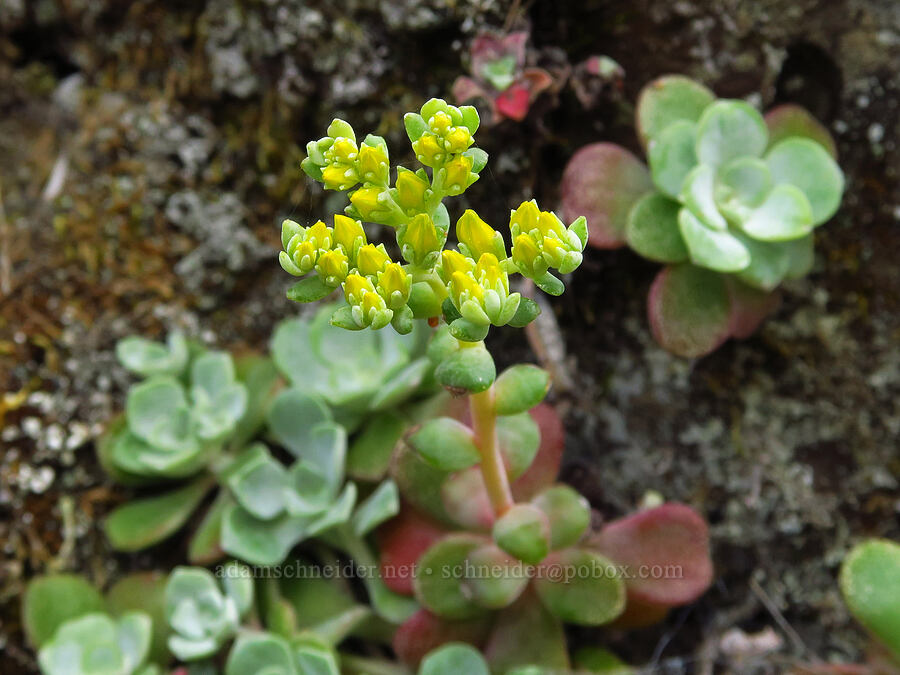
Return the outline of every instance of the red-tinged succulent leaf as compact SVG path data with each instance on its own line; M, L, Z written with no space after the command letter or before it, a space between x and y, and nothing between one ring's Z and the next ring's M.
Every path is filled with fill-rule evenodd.
M564 631L561 622L544 607L530 586L516 602L499 612L484 650L493 672L506 672L515 667L528 665L539 666L555 671L567 672L570 667Z
M524 119L528 112L532 98L528 87L518 82L512 85L498 95L494 101L496 109L501 116L517 121Z
M591 539L591 547L609 557L618 565L626 567L633 572L626 581L629 597L654 605L678 606L692 602L704 592L712 582L713 570L709 547L709 531L705 520L693 509L681 503L667 503L655 508L645 510L612 522ZM649 570L647 574L639 574L640 569Z
M448 524L452 522L444 508L441 496L441 487L449 474L430 465L406 441L400 440L391 460L390 474L396 483L403 498L420 511L440 521Z
M403 504L398 515L377 529L377 536L380 553L381 576L386 586L392 591L407 595L413 595L413 572L415 564L427 549L446 534L446 530L438 523L419 512L408 504Z
M730 300L730 312L729 329L731 336L740 339L745 339L754 333L765 318L772 314L778 307L781 298L780 293L776 291L768 293L752 288L732 277L728 277L726 281Z
M522 76L518 82L525 85L530 92L530 96L532 101L540 94L553 86L554 82L553 76L547 71L541 68L527 68L523 71Z
M538 425L540 433L540 445L533 461L528 469L511 486L514 498L518 501L529 501L544 489L554 483L558 475L565 442L565 432L561 420L553 407L545 403L541 403L529 412Z
M476 466L453 474L445 480L441 488L440 493L445 511L454 523L468 530L486 532L490 531L494 521L493 511L480 469Z
M657 624L665 619L672 607L644 601L628 592L626 586L626 603L624 612L610 624L610 628L621 630L633 630Z
M465 76L459 76L452 86L451 92L454 99L457 103L465 103L475 98L482 98L491 102L493 95L480 84L473 79Z
M570 160L564 172L561 185L563 215L565 222L571 222L582 215L586 217L589 229L589 244L597 248L607 249L618 248L625 244L624 234L630 210L638 199L654 187L647 167L633 154L624 148L610 143L594 143L581 148Z
M486 616L463 621L453 621L441 618L423 609L415 613L397 629L393 639L393 647L399 659L409 666L415 668L427 653L448 642L465 642L479 648L483 645L490 618Z
M779 142L789 137L798 136L808 138L823 146L833 159L837 159L837 149L834 139L826 128L803 107L795 104L782 104L769 111L764 117L769 133L769 140L768 147L773 147Z
M731 329L730 300L723 275L713 271L687 264L663 267L652 284L648 297L648 316L652 333L659 344L669 352L687 358L695 358L709 354L729 338Z
M678 75L667 75L656 79L645 86L639 95L636 108L636 127L641 141L646 149L649 139L659 135L670 123L680 120L697 121L706 107L716 99L714 93L701 84L684 76Z

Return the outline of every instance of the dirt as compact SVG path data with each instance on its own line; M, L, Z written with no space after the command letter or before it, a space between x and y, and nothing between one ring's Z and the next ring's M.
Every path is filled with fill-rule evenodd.
M636 150L631 104L643 83L665 72L683 72L706 83L722 96L746 97L764 107L787 100L808 106L834 133L849 186L840 212L816 234L816 265L809 278L786 285L781 307L756 335L693 363L667 355L652 341L645 317L645 296L657 268L627 251L589 251L566 296L550 301L563 338L570 389L555 396L567 412L568 446L563 478L581 488L606 519L631 511L649 489L692 505L710 520L718 581L697 604L674 612L661 626L639 632L573 631L576 641L605 643L630 661L663 672L782 672L795 661L859 659L865 641L841 603L834 578L844 552L862 536L900 537L900 457L896 443L900 426L900 237L900 151L900 6L890 0L666 2L502 2L490 0L309 0L208 0L204 2L81 0L6 0L0 4L0 485L0 672L34 672L34 659L21 638L17 600L28 577L51 570L79 570L102 586L124 569L154 567L154 556L112 554L99 529L100 517L128 494L107 482L93 458L92 441L121 405L129 380L112 355L116 339L137 332L155 336L174 326L223 348L264 347L273 323L297 311L283 296L290 281L275 264L280 220L321 218L340 206L297 170L303 147L337 114L386 137L396 155L406 147L400 116L429 96L446 95L463 66L465 42L482 27L531 21L534 48L574 64L593 54L608 54L625 68L624 89L608 92L588 111L565 88L556 100L543 99L523 123L506 122L478 136L492 157L491 170L461 201L497 224L523 197L554 205L565 160L584 143L609 139ZM501 363L530 357L523 335L496 330L492 342ZM735 652L725 635L732 629L775 637Z

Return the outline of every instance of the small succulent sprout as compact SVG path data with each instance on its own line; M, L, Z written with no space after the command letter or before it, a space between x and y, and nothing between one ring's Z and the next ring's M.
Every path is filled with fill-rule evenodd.
M498 547L518 559L529 564L538 564L546 557L550 549L550 526L547 516L541 509L529 504L516 504L496 520L493 529L493 538Z
M561 295L563 288L561 282L547 271L552 268L565 275L574 271L582 263L582 252L587 244L588 236L586 219L580 217L567 228L553 212L540 212L534 200L520 204L519 208L511 212L510 227L513 242L512 259L521 274L534 280L541 289L553 295Z
M124 675L157 675L161 672L158 666L146 664L151 642L152 622L149 616L141 612L129 612L116 619L100 612L86 614L63 623L48 642L39 650L38 661L42 672L46 675L96 675L100 673L114 673Z
M843 562L840 575L840 584L843 597L853 615L896 659L900 660L900 544L882 539L874 539L860 543L852 549Z
M251 607L253 594L253 582L248 570L240 565L232 564L224 568L226 573L221 586L209 571L202 568L176 567L169 578L165 593L166 618L173 632L168 639L169 650L181 661L196 661L213 655L237 633L241 618Z
M130 336L119 341L116 345L116 355L121 364L131 372L144 377L159 375L180 376L188 365L189 357L189 350L188 343L183 334L177 331L173 331L169 334L165 345L137 336Z

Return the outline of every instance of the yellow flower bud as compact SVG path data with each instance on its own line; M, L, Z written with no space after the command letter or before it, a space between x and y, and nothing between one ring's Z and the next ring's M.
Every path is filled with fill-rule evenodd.
M472 135L466 127L462 126L456 126L445 136L445 147L450 154L457 154L463 152L469 148L473 142Z
M430 127L434 133L442 137L452 125L452 120L449 114L443 111L437 111L428 121Z
M350 259L355 259L358 248L366 244L366 237L365 232L360 222L341 214L334 215L334 227L333 234L334 244L340 247ZM351 195L351 202L353 199L353 195Z
M343 286L345 298L350 307L353 319L358 326L363 327L371 326L377 329L386 326L393 316L393 312L387 308L385 301L377 292L371 280L358 274L352 273L346 279Z
M480 257L474 271L474 277L482 287L492 289L498 292L504 297L508 292L508 276L501 266L496 256L491 253L484 253Z
M402 225L397 234L397 240L401 248L401 253L407 262L420 266L433 266L437 258L437 253L442 247L446 239L445 233L439 231L427 214L421 213L412 218L409 222Z
M320 220L306 230L304 240L311 243L318 249L327 250L332 248L333 234L332 229Z
M531 236L523 233L514 238L512 249L512 258L521 274L532 279L540 276L547 271L547 265L542 257L540 248Z
M352 273L347 276L343 286L346 300L350 305L358 304L364 294L370 292L375 293L375 289L373 284L368 278L355 273Z
M539 224L541 215L536 203L532 201L523 202L516 210L512 212L510 220L510 228L514 239L521 233L530 233L534 230L539 229Z
M377 199L382 192L382 188L374 187L368 187L359 189L350 194L350 202L356 208L363 220L371 221L375 218L374 214L385 211L387 211Z
M347 255L340 249L335 249L321 254L316 265L316 269L323 282L328 286L335 287L341 283L347 276L349 268L349 263Z
M442 164L446 156L444 149L436 136L426 133L415 142L413 144L413 149L418 160L423 164L430 167L436 167Z
M538 227L542 235L546 237L556 235L559 239L563 239L567 238L565 226L553 212L541 212L538 224Z
M326 157L337 163L350 163L358 156L358 150L356 144L348 138L340 137L334 142L329 150L325 153Z
M446 174L444 180L444 187L450 195L458 195L465 191L468 186L470 173L474 162L471 158L460 155L446 165Z
M411 288L412 278L399 263L389 263L377 276L377 290L392 309L397 310L407 303Z
M333 164L326 167L322 170L322 178L326 189L339 190L346 190L352 187L360 181L356 170L352 165L342 164Z
M372 244L367 244L358 250L356 264L359 274L367 276L375 276L378 272L382 271L387 264L391 262L390 258L384 249L383 245L376 246Z
M424 210L425 191L429 188L429 183L410 171L398 171L397 179L395 185L397 192L397 203L408 213Z
M318 257L318 250L314 243L307 241L303 241L298 243L294 250L289 252L291 259L302 274L308 273L314 266Z
M481 219L475 211L468 208L456 223L456 234L461 246L461 251L474 260L478 259L485 253L502 254L505 258L505 247L502 241L502 236Z
M474 269L474 262L468 258L455 251L447 249L441 252L441 266L439 271L442 279L448 284L456 273L460 272L466 275Z
M378 145L375 146L363 145L359 152L359 173L363 180L381 185L383 185L387 180L389 168L389 160L387 154L382 146Z
M475 280L471 275L459 271L453 273L450 283L450 290L451 296L458 308L468 300L475 300L479 302L483 299L484 293L484 289Z

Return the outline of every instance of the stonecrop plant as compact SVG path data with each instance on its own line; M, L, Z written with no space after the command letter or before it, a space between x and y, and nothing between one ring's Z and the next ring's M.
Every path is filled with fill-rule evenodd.
M666 76L647 84L638 99L635 125L648 157L649 168L624 148L608 143L590 144L575 154L566 169L562 185L564 214L586 214L591 225L591 244L603 249L627 245L641 256L666 265L653 283L648 300L648 312L654 336L663 347L679 356L694 357L709 353L730 337L747 338L777 303L776 290L784 280L804 277L813 266L814 230L834 216L841 202L845 178L836 162L836 147L827 130L804 109L794 105L779 106L764 116L742 100L719 99L706 87L683 76Z

